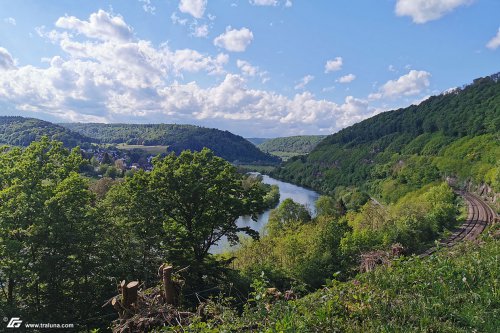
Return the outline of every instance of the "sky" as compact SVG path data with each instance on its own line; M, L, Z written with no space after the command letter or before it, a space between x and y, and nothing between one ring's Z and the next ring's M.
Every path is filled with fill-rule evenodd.
M329 134L381 112L417 104L429 97L500 71L500 0L173 0L86 0L16 1L0 0L0 115L18 115L58 122L155 123L192 124L226 130L245 137L271 137L311 134Z

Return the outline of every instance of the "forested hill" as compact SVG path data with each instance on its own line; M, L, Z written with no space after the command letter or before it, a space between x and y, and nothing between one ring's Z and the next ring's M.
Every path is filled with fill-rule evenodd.
M332 192L338 186L365 185L379 188L386 186L386 192L396 183L405 186L418 186L418 183L445 175L452 175L464 179L471 179L477 182L500 183L499 167L500 153L500 73L491 76L477 79L471 84L437 96L432 97L418 105L383 113L349 127L324 139L309 155L293 158L275 172L275 176L325 192ZM381 180L389 176L394 184Z
M27 146L32 142L38 140L43 136L47 136L53 140L62 141L66 147L72 147L86 143L91 141L88 137L72 131L64 127L45 121L33 118L26 118L18 116L0 116L0 144L3 144L19 146Z
M247 140L254 144L254 145L258 145L264 143L264 142L272 139L267 138L246 138L246 140Z
M112 124L90 123L67 123L61 125L71 130L87 136L100 143L124 143L134 145L163 145L168 146L168 151L173 151L177 153L187 149L198 151L205 147L210 148L217 155L231 162L248 163L275 164L280 162L279 158L265 153L261 151L251 143L242 137L226 131L189 125L163 124Z
M294 156L306 154L312 151L318 144L322 140L327 136L320 135L306 135L300 136L281 137L267 140L257 145L258 148L263 151L284 158L288 158Z

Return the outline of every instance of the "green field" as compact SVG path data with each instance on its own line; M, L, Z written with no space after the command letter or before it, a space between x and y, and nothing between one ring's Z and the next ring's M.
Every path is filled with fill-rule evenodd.
M286 161L292 157L301 155L305 155L302 153L291 152L277 151L270 151L269 153L275 156L281 157L280 158L284 161Z
M168 146L164 145L157 145L151 146L139 145L119 144L115 145L118 149L127 150L140 149L145 151L151 154L155 155L159 154L164 153L167 151Z

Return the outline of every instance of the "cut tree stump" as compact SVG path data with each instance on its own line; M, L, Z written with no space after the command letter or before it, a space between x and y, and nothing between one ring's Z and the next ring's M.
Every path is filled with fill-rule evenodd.
M137 302L137 295L139 283L138 281L132 281L127 284L122 290L123 306L128 309L130 308L132 304L136 304Z
M166 304L174 304L175 302L175 291L172 280L172 275L173 267L171 266L164 266L163 269L162 273L163 277L163 283L164 295Z

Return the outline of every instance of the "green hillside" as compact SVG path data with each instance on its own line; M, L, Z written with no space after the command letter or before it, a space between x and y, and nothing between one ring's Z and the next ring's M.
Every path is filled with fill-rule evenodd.
M163 124L111 124L89 123L69 123L61 125L76 132L89 137L98 142L103 143L117 144L124 143L130 145L159 146L168 146L168 150L178 153L186 149L200 151L205 147L210 148L218 156L232 162L260 164L275 164L280 162L279 158L272 156L261 151L251 143L242 137L226 131L189 125Z
M247 140L254 144L254 145L258 145L263 143L268 140L271 140L268 138L246 138L246 140Z
M314 135L307 135L305 136L296 136L284 137L269 139L257 145L259 149L263 151L280 157L285 160L289 158L294 156L306 154L312 151L326 136Z
M39 140L43 136L47 136L53 140L62 141L66 147L72 147L86 143L90 143L90 139L78 133L72 131L64 127L45 121L33 118L27 118L16 116L0 116L0 144L3 144L19 146L28 146L31 142Z
M362 186L374 193L389 196L394 191L402 193L444 176L455 176L463 180L470 179L477 183L486 182L499 189L500 133L500 73L488 77L477 79L470 85L430 98L419 105L383 113L342 130L324 139L309 155L292 158L281 168L274 172L274 176L313 188L324 193L333 193L335 188L341 186Z
M222 301L215 299L206 305L209 321L196 317L188 332L237 332L241 331L262 332L462 332L498 332L500 321L498 285L498 258L500 251L497 229L496 238L486 236L481 245L474 243L467 243L430 258L422 259L415 257L404 258L393 262L389 267L380 267L373 272L360 274L353 280L342 282L334 279L317 291L296 300L287 300L286 295L269 293L271 284L263 277L255 281L250 304L245 307L241 315ZM183 332L183 329L171 329L171 332Z

